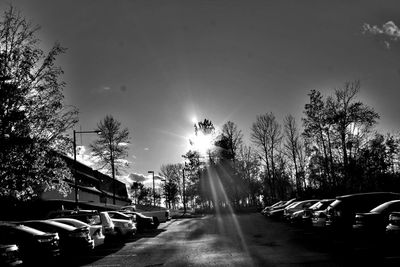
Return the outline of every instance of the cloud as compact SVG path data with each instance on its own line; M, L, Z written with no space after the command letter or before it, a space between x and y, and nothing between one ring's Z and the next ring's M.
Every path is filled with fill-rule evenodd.
M98 159L91 154L90 150L88 150L85 146L81 145L83 146L77 146L76 149L76 160L86 165L91 167L95 165L98 161Z
M122 146L126 146L125 147L130 145L130 143L125 142L121 142L119 143L118 144L118 145Z
M382 41L386 48L390 48L390 42L395 42L400 40L400 30L398 26L392 21L388 21L380 27L376 25L371 25L367 23L364 23L362 29L362 33L365 34L370 34L378 37L383 39Z
M154 177L155 180L160 180L165 179L165 177L158 175L155 174Z
M148 177L142 174L131 173L128 177L131 182L131 183L136 182L144 183L147 179L148 181Z
M145 147L147 148L144 148L145 151L149 151L149 148Z
M107 91L111 90L111 87L107 86L105 86L104 85L103 90Z

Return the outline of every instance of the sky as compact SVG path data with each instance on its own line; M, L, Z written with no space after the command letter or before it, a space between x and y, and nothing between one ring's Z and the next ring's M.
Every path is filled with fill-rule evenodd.
M399 86L400 82L400 1L362 0L292 0L245 1L229 0L117 0L88 0L76 1L44 0L0 0L0 10L5 10L11 2L32 24L41 26L38 36L41 40L42 48L46 51L56 42L67 48L67 52L56 59L63 70L65 103L79 108L79 121L74 130L93 130L106 115L112 115L130 134L129 158L130 166L122 180L129 181L128 177L149 182L150 169L157 174L163 164L184 162L182 156L189 148L189 136L194 133L193 120L210 119L218 128L230 120L237 124L244 134L244 141L250 145L250 128L258 115L272 112L281 123L286 115L292 114L300 125L308 93L313 89L321 91L324 96L332 95L335 89L343 88L345 82L360 80L361 88L358 99L373 108L381 117L377 127L381 133L398 133L400 128ZM96 137L86 134L77 138L80 149L79 160L88 162L87 147Z

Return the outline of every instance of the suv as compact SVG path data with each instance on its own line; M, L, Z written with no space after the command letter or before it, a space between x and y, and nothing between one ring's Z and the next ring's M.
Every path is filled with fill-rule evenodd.
M327 211L327 215L326 226L330 227L333 229L350 230L354 222L355 216L356 213L367 212L373 208L385 202L397 199L400 199L400 194L389 192L372 192L368 193L362 193L340 196L336 197L336 200L328 206Z

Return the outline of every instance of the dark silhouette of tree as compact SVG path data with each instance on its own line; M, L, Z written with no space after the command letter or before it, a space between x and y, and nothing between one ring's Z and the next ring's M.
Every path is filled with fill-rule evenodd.
M284 148L286 153L288 157L292 162L294 167L296 191L299 193L302 191L302 177L300 176L301 172L300 167L300 159L301 151L303 148L300 133L298 128L294 116L289 115L285 118L284 125L285 141Z
M262 187L263 189L262 182L260 176L261 170L261 166L259 158L257 154L253 151L251 147L245 146L241 146L238 155L238 172L241 178L244 182L245 187L242 189L245 191L244 202L249 202L250 206L258 205L258 201L259 197L262 193Z
M239 149L243 142L243 136L242 132L238 129L236 124L230 121L229 121L222 126L221 134L217 137L216 144L219 150L218 155L219 153L219 159L217 163L222 167L222 171L219 172L221 181L224 186L225 190L228 194L229 199L233 202L234 206L237 207L240 199L244 192L243 187L243 181L240 176L238 172L237 164L237 160Z
M329 120L327 118L327 111L326 104L321 93L313 89L309 95L310 101L305 107L303 122L304 130L303 135L309 147L307 148L308 156L314 158L314 164L320 162L323 169L317 168L324 171L322 172L318 172L322 179L326 179L325 185L331 187L336 186L335 177L332 168L333 164L331 138L331 133L332 127Z
M273 197L271 198L276 198L276 184L275 159L277 151L279 150L282 138L281 128L280 124L276 120L274 113L268 113L266 114L257 116L257 119L255 123L253 123L251 130L251 140L259 149L261 157L264 161L266 165L266 173L267 175L265 185L270 187L270 191L269 194Z
M342 160L344 173L344 177L348 176L349 152L355 142L350 138L355 136L350 131L350 126L356 127L356 131L368 131L376 124L376 120L379 119L379 115L374 110L363 103L356 100L357 95L360 89L360 84L359 80L354 82L347 82L344 88L335 91L335 98L329 108L329 116L339 137L342 153Z
M62 69L56 65L56 57L65 52L65 48L56 43L47 54L40 47L40 40L36 37L39 27L34 27L11 6L4 13L0 25L0 178L0 196L10 196L17 199L24 200L39 197L43 191L54 189L65 194L70 190L65 180L72 179L72 175L65 163L58 155L72 150L71 141L66 133L77 121L77 112L75 108L64 105L63 100L63 89L65 84L60 78L63 73Z

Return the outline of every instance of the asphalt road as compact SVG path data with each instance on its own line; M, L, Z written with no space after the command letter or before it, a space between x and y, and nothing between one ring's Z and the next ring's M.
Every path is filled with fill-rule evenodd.
M210 215L198 218L182 219L176 219L160 225L159 229L152 231L121 241L116 241L109 243L93 252L93 254L79 261L76 265L83 266L220 266L365 266L398 266L399 262L397 257L390 256L382 257L373 250L358 247L347 240L310 229L306 229L267 219L259 213L233 215L229 214L214 216Z

